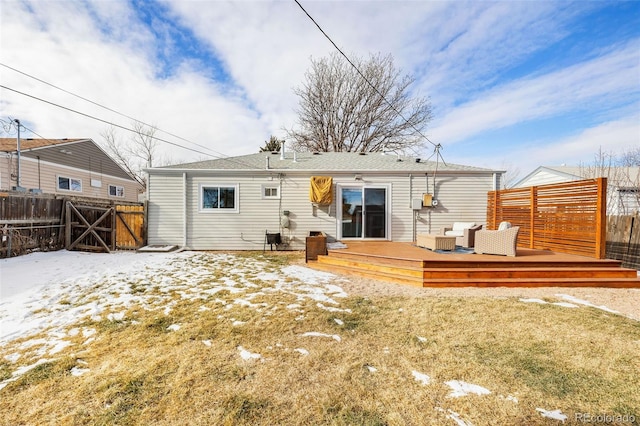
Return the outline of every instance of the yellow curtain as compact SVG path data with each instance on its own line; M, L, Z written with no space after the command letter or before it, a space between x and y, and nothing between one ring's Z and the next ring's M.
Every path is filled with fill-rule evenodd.
M312 176L310 182L310 202L324 205L332 203L332 177L324 176Z

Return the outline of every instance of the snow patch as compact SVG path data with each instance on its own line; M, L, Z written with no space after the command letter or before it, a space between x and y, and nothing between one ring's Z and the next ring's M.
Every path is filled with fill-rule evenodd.
M445 384L452 388L452 392L447 396L452 397L459 397L466 396L472 393L479 395L484 395L492 393L487 389L478 385L473 384L462 381L455 380L445 382Z
M414 370L413 369L412 374L415 380L420 382L424 385L426 385L430 384L430 380L431 380L429 376L423 373Z
M304 337L324 337L331 338L339 342L341 342L341 337L338 335L334 335L317 332L306 332L301 335Z
M536 412L537 411L541 413L542 417L549 418L562 421L563 424L567 418L567 416L562 413L560 409L550 411L542 408L536 408Z

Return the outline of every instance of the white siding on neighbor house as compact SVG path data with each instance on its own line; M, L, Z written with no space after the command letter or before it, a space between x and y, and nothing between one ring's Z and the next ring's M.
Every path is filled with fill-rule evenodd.
M27 189L39 189L48 194L67 194L73 196L80 196L133 202L137 202L140 185L133 181L89 171L45 162L23 157L20 162L20 186ZM2 175L1 182L1 189L8 190L17 184L16 180L9 178L10 172L17 173L17 160L14 155L11 165L8 158L3 159L1 170ZM80 180L82 191L59 190L57 182L59 176L74 179ZM124 187L124 197L109 196L109 185ZM91 186L92 179L95 184L99 182L100 186Z
M572 175L559 172L547 169L540 169L526 178L519 182L518 181L517 187L520 188L528 187L567 182L574 180L579 180L582 178L575 176L574 178Z
M150 175L148 181L148 190L149 200L147 206L147 216L148 220L147 224L148 240L149 245L183 245L184 228L183 211L184 207L183 196L184 195L182 174L169 176L163 175Z
M290 249L305 249L305 240L310 231L324 232L330 242L340 236L337 207L341 206L341 200L336 200L338 186L386 186L389 192L391 225L387 239L409 242L414 240L415 233L434 233L456 221L472 221L485 224L487 192L494 189L494 176L489 173L473 175L463 174L439 174L436 178L436 197L439 202L438 207L423 207L417 215L412 208L412 198L421 199L423 193L433 193L433 177L429 176L428 189L425 175L398 174L390 176L379 173L364 174L361 180L355 180L353 173L333 173L333 204L324 206L312 204L309 199L310 173L289 173L280 179L278 174L253 174L226 172L223 176L211 177L204 171L189 172L186 181L187 232L186 247L196 250L262 250L265 245L265 233L280 233ZM152 174L149 179L148 240L150 245L167 244L182 245L184 225L183 213L184 205L182 171L172 174ZM200 185L238 185L238 212L200 212ZM280 184L280 199L263 199L262 194L264 184L275 185ZM280 228L281 211L289 211L289 228Z

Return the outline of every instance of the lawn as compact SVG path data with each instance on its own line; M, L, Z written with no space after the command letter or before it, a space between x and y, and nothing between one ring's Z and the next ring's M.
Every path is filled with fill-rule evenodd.
M572 309L553 303L528 303L516 298L458 298L358 297L345 294L337 277L303 267L295 255L182 252L132 270L87 274L69 279L33 297L20 314L0 311L1 319L20 332L4 333L0 353L0 424L181 425L462 425L579 424L587 419L619 424L639 424L640 416L640 322L591 307Z

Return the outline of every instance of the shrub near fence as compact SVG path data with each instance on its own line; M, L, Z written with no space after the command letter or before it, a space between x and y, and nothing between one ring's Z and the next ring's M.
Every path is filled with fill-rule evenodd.
M640 270L640 212L636 212L635 215L619 216L609 216L607 222L607 232L606 257L610 259L621 260L624 267Z

